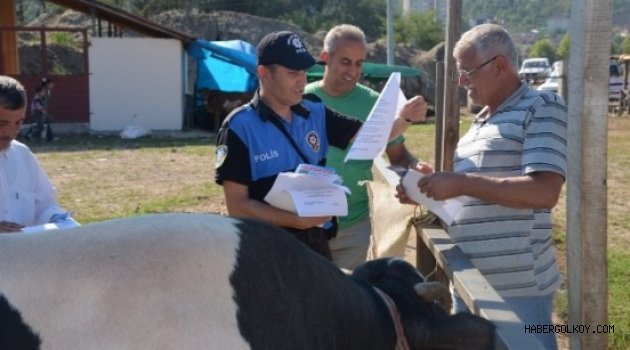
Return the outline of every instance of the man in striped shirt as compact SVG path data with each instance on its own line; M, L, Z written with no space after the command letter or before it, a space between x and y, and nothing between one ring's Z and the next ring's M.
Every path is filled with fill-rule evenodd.
M420 191L437 201L465 195L466 203L447 230L454 243L461 249L517 314L526 325L551 324L553 294L560 282L552 241L551 209L556 205L566 176L567 109L563 100L552 92L533 90L518 77L517 52L513 41L505 29L496 24L482 24L463 34L453 50L459 73L459 85L467 89L468 95L474 103L484 107L476 117L469 131L459 141L454 160L454 172L433 173L430 165L419 165L419 170L428 174L419 181ZM537 334L542 344L549 349L557 349L556 337L552 334ZM398 197L402 202L410 202L400 185ZM460 300L455 300L455 311L461 311L465 307Z

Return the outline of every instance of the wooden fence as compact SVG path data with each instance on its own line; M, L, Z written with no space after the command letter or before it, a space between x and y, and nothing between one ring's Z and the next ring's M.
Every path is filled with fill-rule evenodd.
M508 305L498 294L489 283L464 255L459 248L453 245L447 233L438 223L425 224L415 224L415 232L417 236L416 259L417 268L425 276L432 275L431 280L437 280L446 284L451 282L472 313L488 319L497 326L496 340L496 349L515 350L529 350L544 349L533 333L526 332L525 326ZM384 181L388 183L397 183L399 178L392 178L392 172L384 169L382 162L376 162L373 169L375 181ZM391 201L397 201L393 197Z

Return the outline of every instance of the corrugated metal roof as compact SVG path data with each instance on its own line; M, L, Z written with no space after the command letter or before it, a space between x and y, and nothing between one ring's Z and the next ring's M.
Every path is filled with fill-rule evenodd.
M109 22L134 31L151 37L166 38L171 38L179 40L186 44L196 39L196 38L186 33L182 32L160 25L140 16L128 12L112 6L101 3L97 1L87 0L48 0L48 1L86 14L92 16L106 20Z

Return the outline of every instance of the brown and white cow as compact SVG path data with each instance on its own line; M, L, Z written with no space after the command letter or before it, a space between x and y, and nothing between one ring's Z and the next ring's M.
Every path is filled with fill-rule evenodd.
M73 229L35 234L0 234L0 349L133 349L322 349L397 349L406 342L409 349L488 349L494 345L494 327L490 322L469 314L449 315L435 303L418 297L416 290L423 285L423 279L412 266L402 260L386 259L369 262L359 267L349 276L281 230L260 222L205 214L162 214L96 223ZM386 300L393 301L391 311L387 306Z

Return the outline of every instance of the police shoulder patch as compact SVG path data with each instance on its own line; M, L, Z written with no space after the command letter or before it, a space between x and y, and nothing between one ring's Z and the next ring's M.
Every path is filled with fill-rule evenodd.
M221 145L216 148L215 155L216 159L215 160L215 168L219 168L223 163L227 157L228 153L228 147L225 145Z

